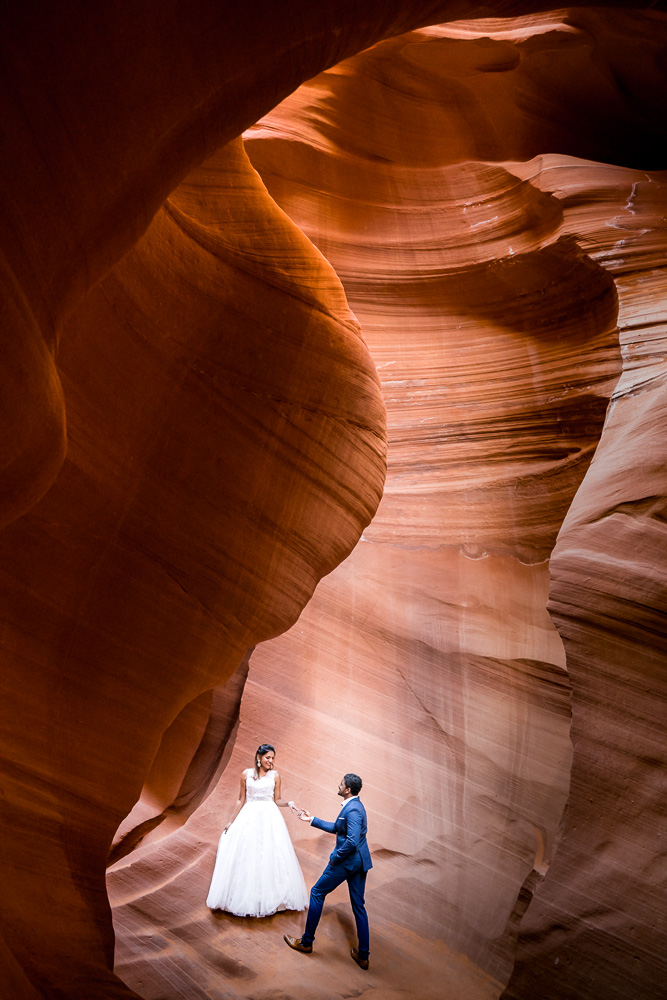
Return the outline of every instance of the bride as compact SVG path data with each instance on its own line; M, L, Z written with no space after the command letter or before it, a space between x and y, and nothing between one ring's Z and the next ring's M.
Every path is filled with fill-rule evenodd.
M246 769L241 774L239 797L234 813L221 833L215 866L206 903L209 908L225 910L239 916L263 917L281 910L304 910L308 903L308 896L302 872L294 851L287 827L278 807L288 807L298 814L293 802L287 802L281 798L281 779L274 766L276 749L269 744L262 744L255 753L255 767Z

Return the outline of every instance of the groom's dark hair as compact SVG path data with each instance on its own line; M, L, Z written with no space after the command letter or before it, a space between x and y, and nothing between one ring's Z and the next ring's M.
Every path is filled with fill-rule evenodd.
M353 795L358 795L362 787L362 779L357 775L352 773L344 774L344 782L346 787L350 790Z

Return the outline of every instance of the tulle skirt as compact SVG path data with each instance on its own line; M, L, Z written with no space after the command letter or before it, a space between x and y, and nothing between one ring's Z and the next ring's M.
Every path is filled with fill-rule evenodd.
M279 910L304 910L309 898L302 872L293 847L286 824L275 801L268 800L245 803L229 830L221 835L214 870L206 904L209 908L225 910L239 916L267 916Z

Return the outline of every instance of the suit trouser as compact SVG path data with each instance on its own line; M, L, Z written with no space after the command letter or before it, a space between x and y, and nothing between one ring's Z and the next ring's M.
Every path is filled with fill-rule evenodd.
M325 897L343 882L347 881L351 904L356 924L358 939L358 950L361 958L367 957L369 949L369 925L364 900L366 873L360 869L352 872L339 865L329 863L320 878L311 890L305 930L301 939L304 944L312 944L322 911Z

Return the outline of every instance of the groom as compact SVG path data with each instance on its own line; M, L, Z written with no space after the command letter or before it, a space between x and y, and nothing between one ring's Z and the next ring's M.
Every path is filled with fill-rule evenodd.
M366 875L372 864L366 838L367 826L365 809L358 796L362 786L361 778L354 774L346 774L340 782L337 794L345 800L335 823L322 820L303 810L299 818L319 829L336 834L336 846L323 873L311 891L305 931L300 939L286 935L284 939L291 948L304 953L311 953L316 930L322 911L325 897L343 881L347 881L350 899L356 923L358 939L358 948L351 948L351 956L362 969L369 969L369 927L364 901Z

